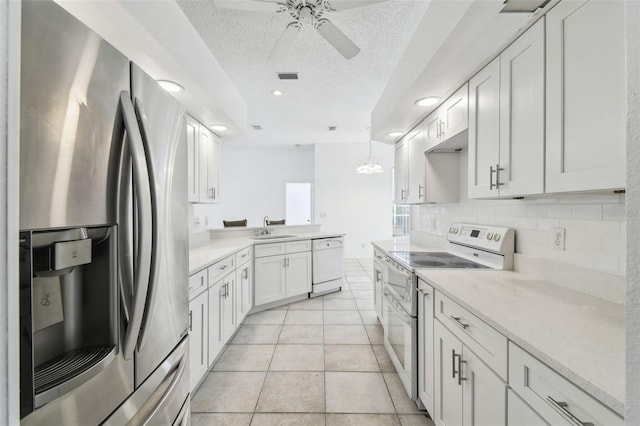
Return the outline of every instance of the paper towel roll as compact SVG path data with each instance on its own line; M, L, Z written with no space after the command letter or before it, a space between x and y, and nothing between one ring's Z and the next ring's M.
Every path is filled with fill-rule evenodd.
M60 279L57 275L52 277L38 277L34 278L33 296L33 318L34 322L33 326L34 332L38 331L64 320L61 292Z

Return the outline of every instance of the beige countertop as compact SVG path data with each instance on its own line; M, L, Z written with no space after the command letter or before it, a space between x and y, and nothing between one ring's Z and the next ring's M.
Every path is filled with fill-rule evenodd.
M625 382L625 306L602 299L568 288L553 284L531 275L513 271L479 270L454 270L416 269L416 274L435 288L456 301L507 337L619 414L624 416ZM406 241L397 240L374 242L375 246L387 251L398 250L428 250L428 248L413 245Z
M294 237L265 239L255 239L250 236L241 236L229 238L223 238L207 241L194 247L191 247L189 251L189 275L195 273L223 258L252 245L311 239L316 239L343 236L346 234L336 233L313 232L309 233L296 233Z

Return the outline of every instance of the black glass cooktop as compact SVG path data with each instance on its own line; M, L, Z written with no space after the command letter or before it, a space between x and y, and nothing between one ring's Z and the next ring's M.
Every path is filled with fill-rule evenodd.
M400 261L407 264L412 268L451 269L488 269L489 267L480 264L460 257L447 252L424 252L402 251L390 251L391 255Z

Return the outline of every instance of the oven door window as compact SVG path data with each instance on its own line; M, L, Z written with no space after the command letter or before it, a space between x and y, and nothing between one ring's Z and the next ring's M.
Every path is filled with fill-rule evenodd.
M384 305L385 310L384 314L385 324L385 338L392 350L395 357L405 371L410 370L411 342L411 326L410 317L399 307L397 302L391 296L385 296Z

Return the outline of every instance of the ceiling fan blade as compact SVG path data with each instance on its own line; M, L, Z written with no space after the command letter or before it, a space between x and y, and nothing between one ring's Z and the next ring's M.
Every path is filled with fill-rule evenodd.
M249 11L264 12L277 12L283 8L281 4L275 2L259 0L213 0L214 5L218 8Z
M296 39L300 31L300 24L296 22L292 22L286 27L272 51L268 59L274 60L278 60L284 58L288 52L292 49Z
M388 1L389 0L329 0L329 5L330 9L337 11L360 7Z
M320 19L317 25L317 29L322 36L337 50L347 59L350 59L356 56L360 51L359 47L352 42L349 38L332 23L326 19Z

